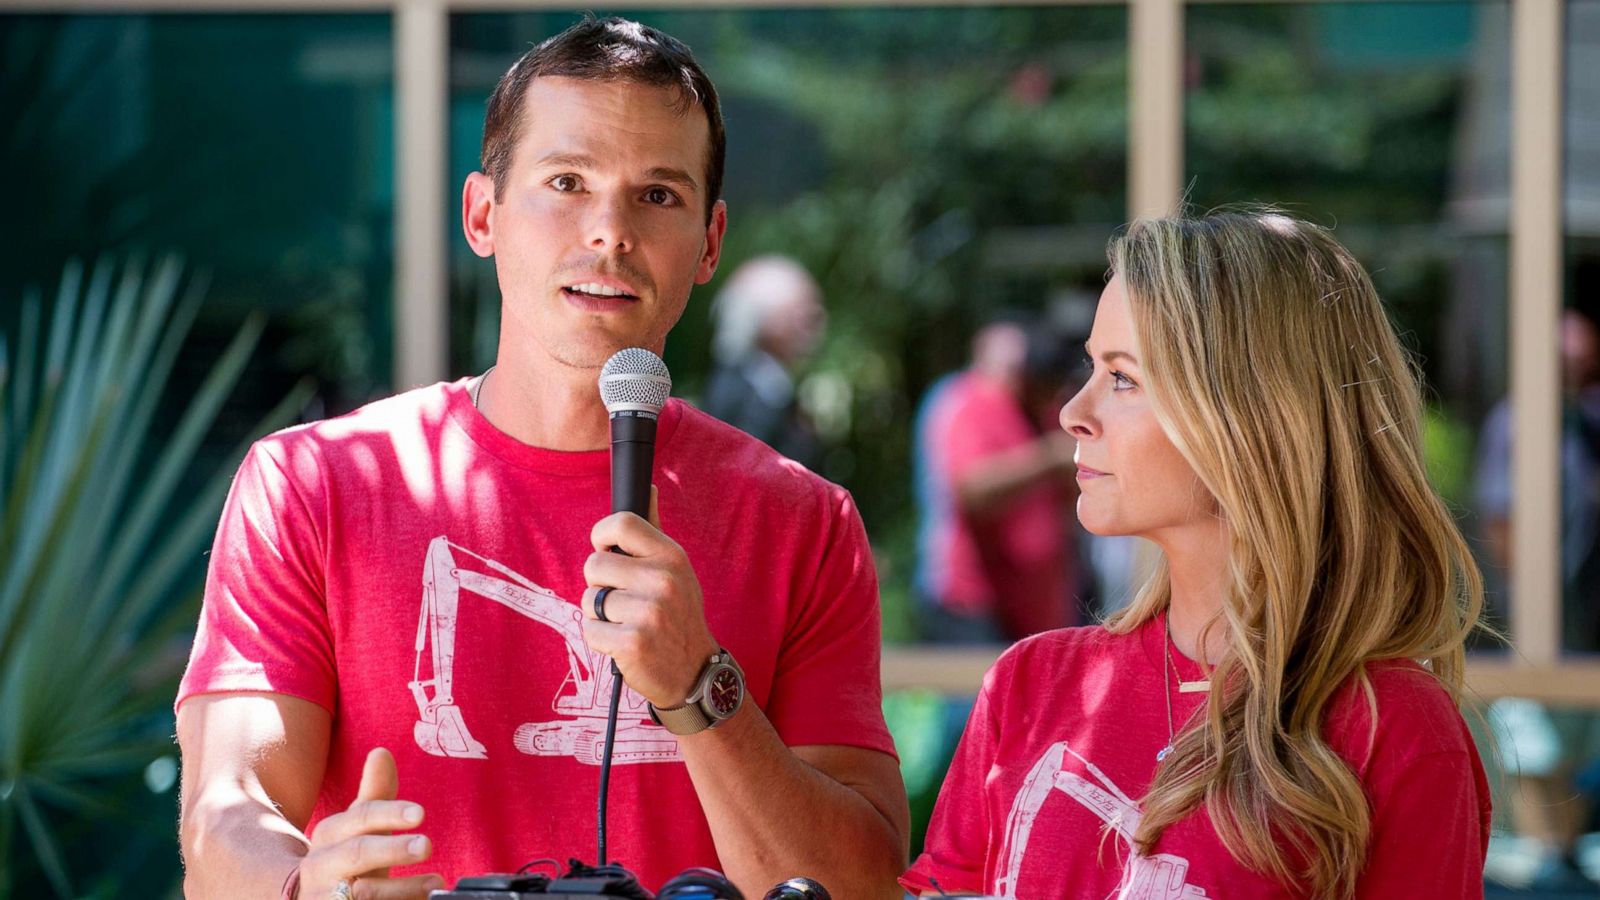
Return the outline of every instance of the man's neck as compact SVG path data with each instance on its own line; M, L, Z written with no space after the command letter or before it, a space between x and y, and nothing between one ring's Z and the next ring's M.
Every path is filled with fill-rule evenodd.
M500 359L480 388L478 410L499 430L525 444L545 449L565 451L584 451L604 449L609 445L609 426L607 414L598 392L599 369L578 369L547 361L543 364L509 358L501 352Z

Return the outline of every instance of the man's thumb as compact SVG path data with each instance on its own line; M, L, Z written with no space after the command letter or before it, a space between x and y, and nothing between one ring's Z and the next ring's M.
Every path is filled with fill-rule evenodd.
M378 747L370 751L366 759L356 800L392 800L398 798L398 776L396 763L391 753L386 748Z

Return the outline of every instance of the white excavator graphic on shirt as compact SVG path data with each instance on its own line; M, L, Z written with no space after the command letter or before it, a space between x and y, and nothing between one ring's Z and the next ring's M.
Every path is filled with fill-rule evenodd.
M1129 849L1142 815L1136 803L1096 766L1071 749L1065 741L1053 744L1032 768L1016 796L1008 817L1001 855L1007 868L995 886L1000 898L1016 898L1018 881L1034 821L1053 790L1066 794L1107 823L1125 842L1123 849ZM1200 900L1209 896L1202 888L1186 883L1189 861L1182 857L1161 852L1146 858L1130 851L1116 900ZM1065 768L1067 754L1081 762L1093 781Z
M494 601L554 630L563 639L569 671L550 703L557 720L521 724L514 733L515 749L533 756L567 756L587 764L600 765L613 675L606 656L590 650L583 638L581 608L502 565L455 544L442 535L431 540L424 560L422 602L416 645L417 656L413 679L407 684L420 710L413 734L418 747L433 755L453 758L486 759L488 749L473 737L453 694L453 670L456 653L456 631L463 592ZM625 685L619 707L613 764L679 761L676 738L648 718L646 700ZM464 569L457 560L457 553L478 565ZM431 666L431 677L424 678L424 660Z

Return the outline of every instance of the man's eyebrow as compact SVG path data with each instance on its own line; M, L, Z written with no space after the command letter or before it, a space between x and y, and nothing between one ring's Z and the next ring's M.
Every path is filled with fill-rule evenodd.
M669 167L656 167L649 170L646 174L651 179L665 182L679 186L692 193L697 193L700 189L698 182L685 170Z
M1119 358L1125 359L1131 363L1138 365L1137 359L1129 353L1119 350L1113 350L1101 354L1102 361L1109 362ZM1093 355L1087 342L1084 345L1085 352L1092 356Z
M535 165L540 166L568 167L581 169L594 168L594 159L588 155L558 152L553 152L536 161Z

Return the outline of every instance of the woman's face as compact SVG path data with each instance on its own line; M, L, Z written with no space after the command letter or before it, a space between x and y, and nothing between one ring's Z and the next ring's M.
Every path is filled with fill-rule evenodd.
M1100 297L1087 349L1094 369L1087 383L1060 411L1060 425L1077 440L1078 517L1086 530L1099 535L1135 535L1159 541L1165 532L1200 523L1215 524L1216 502L1158 423L1148 395L1148 382L1140 366L1131 315L1120 274L1110 281Z

